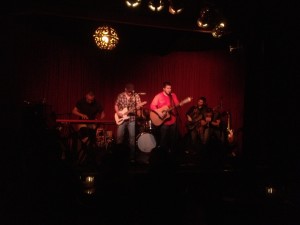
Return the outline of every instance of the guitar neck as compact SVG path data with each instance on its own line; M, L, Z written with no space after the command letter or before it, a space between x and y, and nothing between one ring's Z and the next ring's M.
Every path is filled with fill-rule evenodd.
M130 113L132 113L136 110L139 110L137 108L133 108L130 110L128 110L122 114L127 115ZM147 103L146 101L143 102L137 105L137 107L141 107ZM123 111L122 109L121 113Z
M174 109L183 105L192 100L189 99L191 98L188 98L178 104L172 107L171 107L167 110L168 112L173 110Z
M181 106L180 103L168 109L168 111L171 111L176 108L180 106Z
M227 113L227 118L228 116L227 121L227 130L229 131L231 128L230 124L231 126L231 118L229 113Z

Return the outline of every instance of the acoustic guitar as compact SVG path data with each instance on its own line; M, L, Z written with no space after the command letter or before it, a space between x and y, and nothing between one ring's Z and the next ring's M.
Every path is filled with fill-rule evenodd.
M126 108L122 109L124 110L118 111L124 115L121 117L120 118L116 112L114 116L115 117L115 121L117 125L121 125L122 123L130 118L128 115L130 113L134 112L135 110L135 108L134 108L130 110L128 110L127 106ZM143 102L142 102L138 104L137 103L137 108L140 107L141 107L146 104L148 103L145 101Z
M160 108L155 111L154 110L150 111L150 118L152 122L153 125L158 126L162 125L165 121L169 119L171 115L170 114L169 112L173 110L175 108L183 105L189 102L191 102L192 98L193 97L188 97L182 101L178 104L173 107L164 106ZM163 115L164 116L160 116L159 113Z
M202 118L203 118L202 115L198 115L197 117L192 119L192 121L188 121L186 124L187 129L192 130L198 126L198 124L199 126Z

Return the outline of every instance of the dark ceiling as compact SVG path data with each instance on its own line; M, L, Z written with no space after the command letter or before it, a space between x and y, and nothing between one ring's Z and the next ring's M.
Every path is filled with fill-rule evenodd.
M259 31L258 25L260 13L255 9L256 5L245 1L239 1L229 0L225 1L219 0L185 0L184 3L185 8L181 14L177 15L172 15L165 9L161 12L153 12L148 9L146 5L146 0L142 0L142 3L139 8L133 10L126 6L124 0L81 0L39 1L36 0L28 2L11 2L7 10L9 14L21 19L28 18L35 23L47 24L48 28L61 26L65 28L70 27L74 30L82 29L83 33L87 31L94 32L95 28L103 24L107 24L114 25L123 38L125 44L127 39L139 36L139 41L135 41L136 47L145 46L145 42L149 43L149 48L154 47L150 44L160 45L167 49L176 46L180 49L189 50L195 49L197 50L223 47L228 45L229 42L237 43L255 32ZM205 31L201 31L196 22L199 16L200 9L206 5L216 8L228 23L228 29L226 35L219 40L212 37L210 32ZM252 15L255 10L255 16Z

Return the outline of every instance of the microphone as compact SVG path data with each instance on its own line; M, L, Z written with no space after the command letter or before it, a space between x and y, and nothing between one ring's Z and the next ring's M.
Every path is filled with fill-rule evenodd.
M146 93L145 92L142 92L138 93L138 95L146 95Z

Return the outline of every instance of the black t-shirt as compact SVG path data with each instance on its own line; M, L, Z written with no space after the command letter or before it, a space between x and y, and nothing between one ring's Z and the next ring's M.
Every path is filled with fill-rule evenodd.
M103 110L103 108L101 104L96 101L96 100L91 103L88 103L85 98L81 98L76 104L76 106L80 112L88 116L89 119L92 120L96 119L97 114L99 113L101 114Z

